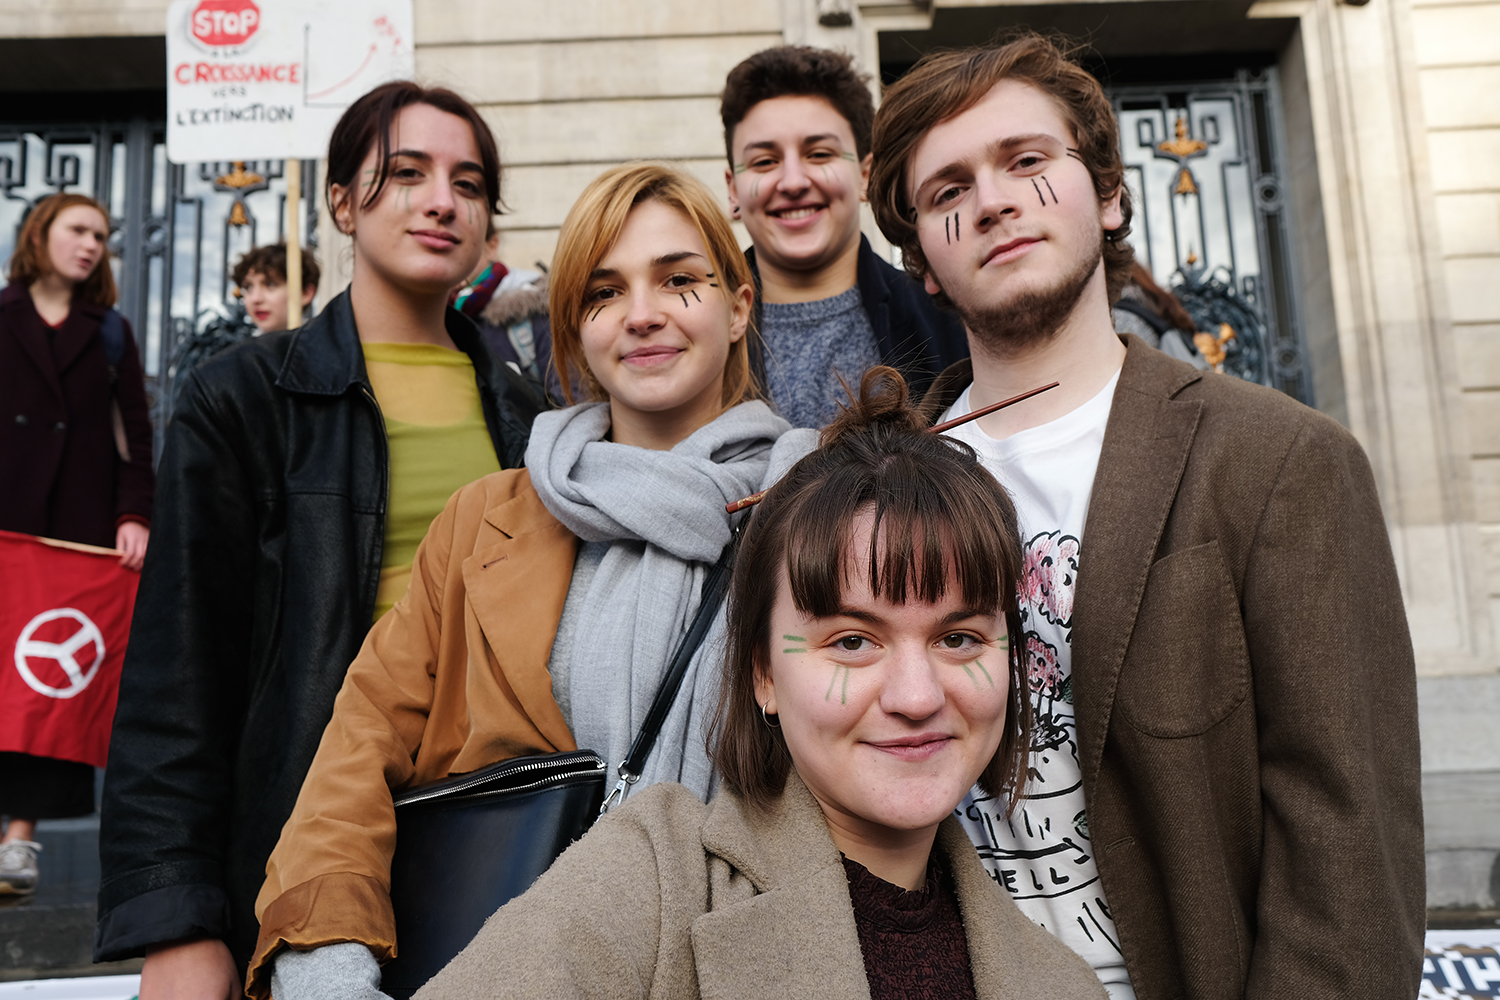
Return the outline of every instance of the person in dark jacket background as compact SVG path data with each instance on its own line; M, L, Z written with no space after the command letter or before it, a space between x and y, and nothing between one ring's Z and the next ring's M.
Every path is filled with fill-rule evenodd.
M271 850L293 806L345 673L380 605L394 600L409 578L412 526L419 538L451 492L484 472L520 465L537 403L524 380L493 362L471 321L447 307L448 292L474 270L500 196L500 166L493 135L470 104L451 92L398 81L375 89L349 107L332 134L326 193L335 222L354 239L354 271L350 287L300 330L263 335L212 358L189 374L162 453L157 524L138 597L106 778L100 840L102 876L94 955L99 962L146 954L140 997L233 998L258 932L252 907Z
M58 194L42 199L31 210L21 230L0 304L0 478L0 529L119 549L123 566L139 571L147 545L153 490L152 433L140 361L129 324L113 315L118 360L113 361L100 330L117 296L107 249L109 219L104 207L80 194ZM34 820L80 816L94 811L94 770L86 763L0 751L0 814L10 817L0 844L0 894L33 892L38 879Z
M805 46L777 46L748 57L729 73L720 104L729 164L725 174L733 217L744 223L754 244L748 254L757 283L756 322L762 350L751 352L764 388L784 417L798 427L822 427L831 421L843 396L839 376L854 386L868 367L881 363L898 368L919 398L942 369L968 356L967 338L957 316L939 311L915 281L880 258L860 233L860 212L869 175L873 101L866 82L847 55Z

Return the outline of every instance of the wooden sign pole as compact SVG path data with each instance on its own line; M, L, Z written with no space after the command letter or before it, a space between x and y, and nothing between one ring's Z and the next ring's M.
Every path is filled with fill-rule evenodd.
M287 206L286 277L288 318L288 329L296 329L302 325L302 295L303 291L300 210L301 196L301 159L290 158L285 161L285 172L287 183Z

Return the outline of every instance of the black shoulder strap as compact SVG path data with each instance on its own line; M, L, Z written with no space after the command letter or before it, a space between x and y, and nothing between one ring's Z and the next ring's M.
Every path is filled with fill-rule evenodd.
M122 360L125 346L123 323L123 318L119 312L111 308L106 310L100 328L100 334L105 351L109 370L110 382L112 387L118 378L118 370Z
M113 367L118 367L123 357L124 347L124 340L123 319L120 313L113 309L107 309L101 323L100 332L104 345L108 362Z
M1132 314L1143 320L1160 336L1173 328L1173 324L1163 318L1143 303L1128 299L1122 298L1114 304L1114 308L1122 310Z
M744 518L733 530L730 541L704 580L699 606L687 631L669 663L647 715L625 761L619 768L620 780L600 808L601 815L622 798L626 788L638 780L679 690L693 656L702 642L727 592L738 543L748 518Z

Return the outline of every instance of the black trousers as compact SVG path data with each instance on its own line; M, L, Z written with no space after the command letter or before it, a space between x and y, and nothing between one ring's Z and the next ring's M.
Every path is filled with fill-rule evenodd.
M12 752L0 752L0 815L24 819L56 819L91 815L94 811L94 768L87 764Z

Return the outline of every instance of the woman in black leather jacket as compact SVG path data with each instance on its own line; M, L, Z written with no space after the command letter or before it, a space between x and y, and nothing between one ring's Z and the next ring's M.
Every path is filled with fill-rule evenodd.
M538 401L521 378L492 361L471 321L446 307L447 293L474 269L499 200L499 163L493 136L471 105L453 93L400 81L376 89L352 105L333 132L327 170L329 210L355 243L352 285L300 330L265 335L219 355L192 372L182 393L158 472L158 499L123 677L105 789L100 843L102 874L94 958L102 962L146 953L140 996L232 997L257 933L252 907L268 856L297 796L345 673L400 567L389 564L396 518L416 519L414 495L430 473L402 472L395 406L408 407L413 387L370 378L376 359L407 348L429 356L448 347L440 368L471 365L477 395L467 413L468 440L441 444L474 465L473 430L488 431L496 467L519 466ZM373 148L377 169L359 170Z

